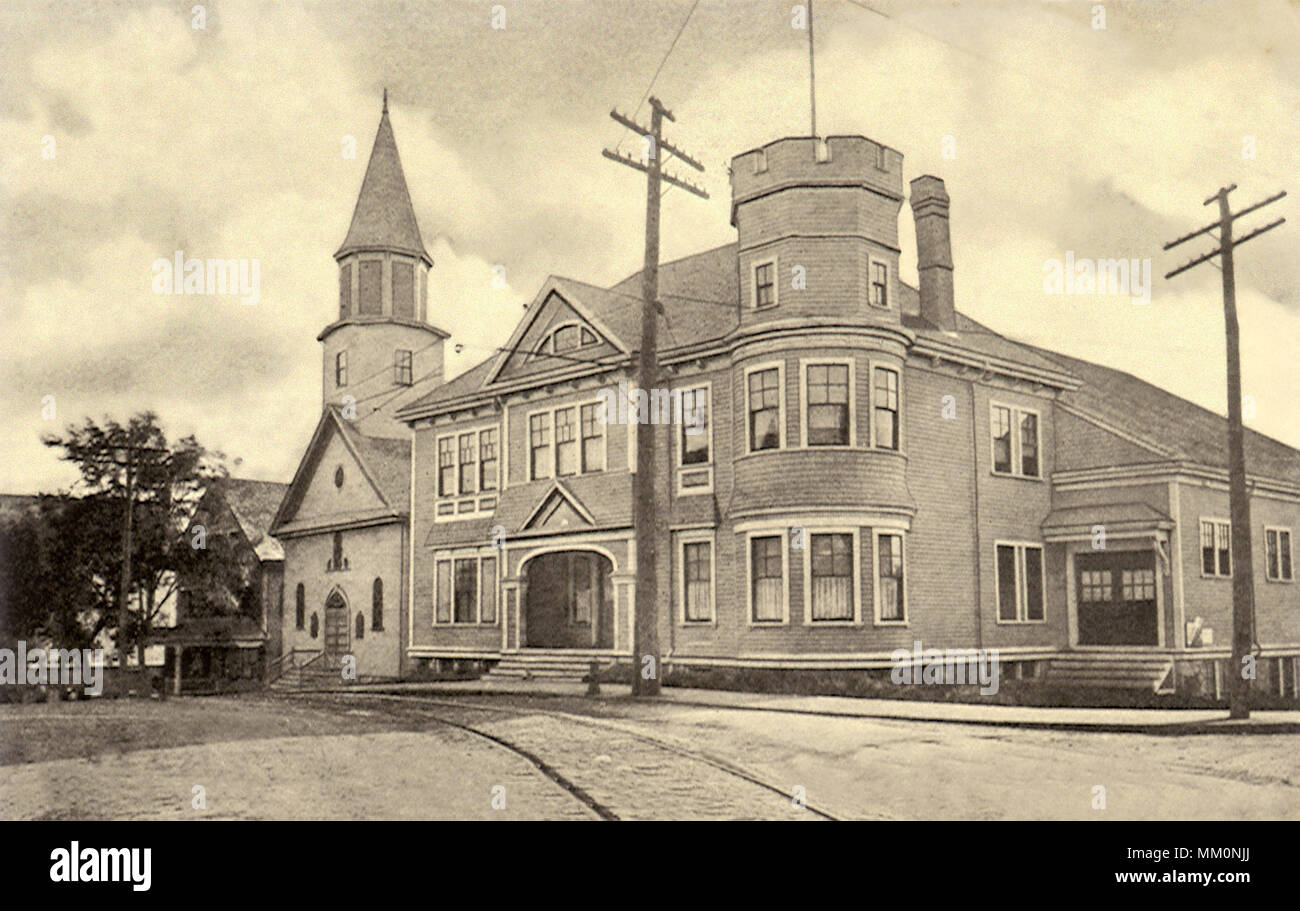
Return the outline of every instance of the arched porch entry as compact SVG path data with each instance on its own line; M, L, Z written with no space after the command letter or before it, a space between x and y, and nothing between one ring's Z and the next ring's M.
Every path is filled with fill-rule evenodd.
M612 649L614 642L614 595L611 577L613 566L609 557L593 551L568 550L540 554L529 559L523 567L524 595L524 646L535 648L572 649Z
M343 657L349 652L349 612L347 603L341 592L336 587L327 597L324 610L324 661L331 667L341 667Z

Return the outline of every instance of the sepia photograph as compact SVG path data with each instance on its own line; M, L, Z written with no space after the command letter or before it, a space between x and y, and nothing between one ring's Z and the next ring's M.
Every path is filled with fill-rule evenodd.
M1295 881L1251 851L1280 850L1300 812L1300 599L1293 534L1300 529L1300 264L1289 192L1300 169L1300 6L1286 0L182 0L9 0L0 7L0 384L0 818L39 842L17 878L91 897L133 891L185 895L194 855L241 841L318 870L303 897L337 898L320 854L371 820L357 865L379 865L423 823L511 822L852 822L879 862L930 875L898 839L971 839L970 871L997 869L1012 842L1030 867L1058 863L1064 842L1090 842L1069 866L1071 884L1120 890L1142 883L1233 889ZM574 862L559 840L539 849L546 877ZM687 826L682 851L714 851L714 832ZM621 847L595 835L588 860L620 864ZM738 839L755 853L774 834L765 827Z

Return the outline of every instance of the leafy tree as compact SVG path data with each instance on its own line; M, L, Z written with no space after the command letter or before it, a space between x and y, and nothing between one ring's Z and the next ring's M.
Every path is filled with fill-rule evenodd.
M81 426L69 426L63 435L47 435L42 442L63 452L61 457L75 464L80 472L75 508L64 503L60 531L71 538L48 545L48 567L56 576L64 572L82 573L65 561L81 555L88 578L75 605L94 617L90 629L111 631L121 653L135 643L141 668L151 626L174 598L181 573L201 566L201 572L220 576L226 552L197 553L181 536L203 491L211 483L226 476L223 454L206 450L192 435L171 442L152 411L134 414L124 426L108 417L101 424L87 418ZM128 508L131 522L130 587L124 601L121 587ZM62 624L57 611L46 618L46 624Z

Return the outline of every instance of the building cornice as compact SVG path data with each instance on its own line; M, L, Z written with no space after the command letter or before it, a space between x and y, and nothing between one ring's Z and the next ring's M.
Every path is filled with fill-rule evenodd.
M317 341L323 341L335 331L347 326L363 326L381 324L393 324L425 331L442 339L450 338L450 334L439 328L423 321L410 318L379 314L370 314L366 315L354 315L334 322L326 326L317 337Z
M1057 490L1068 490L1122 483L1162 483L1175 482L1228 489L1228 470L1185 460L1169 460L1165 461L1109 467L1076 469L1054 472L1051 477L1052 487ZM1272 477L1247 473L1247 485L1253 492L1271 494L1300 501L1300 485Z
M1016 363L1009 360L972 351L955 344L951 344L929 337L918 337L908 354L931 358L936 363L942 361L966 368L973 368L987 374L1000 374L1014 379L1025 380L1064 390L1074 390L1082 386L1081 382L1070 374Z

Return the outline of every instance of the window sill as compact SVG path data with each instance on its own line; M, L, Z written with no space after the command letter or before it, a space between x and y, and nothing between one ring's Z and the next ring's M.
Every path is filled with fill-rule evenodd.
M1045 616L1043 619L1035 620L1031 620L1027 619L1023 620L1009 620L1000 618L996 618L996 625L1003 626L1041 626L1047 623ZM1092 602L1081 602L1081 604L1089 604Z
M432 625L436 628L462 628L460 629L472 628L491 629L499 626L499 622L449 621L451 622L437 621Z
M860 620L804 620L805 627L814 628L846 628L863 627L864 625Z
M1285 584L1293 584L1295 580L1294 579L1270 578L1266 578L1266 582L1270 583Z
M784 452L801 447L797 447L779 446L765 449L747 451L735 457L734 462L756 457L761 457Z
M998 478L1043 483L1044 479L1041 475L1035 476L1020 474L999 472L995 470L990 470L990 476Z
M905 628L909 626L909 621L905 620L875 620L873 624L874 627L894 627Z

